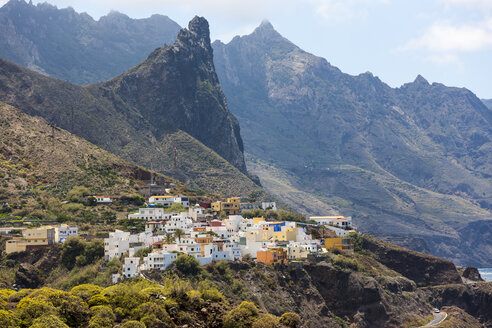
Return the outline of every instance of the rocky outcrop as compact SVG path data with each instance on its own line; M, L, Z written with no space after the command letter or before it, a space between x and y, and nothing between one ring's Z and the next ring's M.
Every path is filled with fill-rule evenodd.
M23 263L19 265L19 266L15 274L15 281L16 287L21 289L26 288L38 288L42 284L43 280L41 272L35 267L31 264L27 263Z
M444 306L454 306L458 307L477 319L488 327L492 326L492 283L478 282L480 283L439 286L425 289L425 291L428 295L428 301L435 306L439 307Z
M145 61L121 75L98 86L98 90L93 90L101 95L110 90L114 91L116 97L123 100L125 104L135 108L144 117L152 117L149 121L151 128L158 136L177 129L183 130L216 152L240 170L246 172L243 154L243 146L238 123L229 111L216 74L213 61L213 52L210 44L209 27L208 23L204 18L196 17L189 24L188 29L182 29L179 33L176 41L173 46L165 46L152 52Z
M385 242L368 235L363 235L363 248L373 254L376 260L406 277L412 280L419 286L429 286L450 284L457 283L461 283L461 278L455 266L451 261L426 254L408 250L390 243Z
M472 281L484 281L481 276L477 268L473 267L466 267L461 275L465 278Z

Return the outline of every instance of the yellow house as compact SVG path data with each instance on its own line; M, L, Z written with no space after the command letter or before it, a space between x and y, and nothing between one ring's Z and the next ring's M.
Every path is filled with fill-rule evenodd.
M296 241L298 232L298 228L287 228L286 230L282 231L275 231L273 232L272 241Z
M253 219L253 223L256 224L257 224L262 221L266 221L264 217L254 217Z
M6 253L9 254L15 252L20 252L35 248L51 245L55 244L55 229L51 227L42 227L44 228L30 229L24 229L22 238L14 238L6 242Z
M342 250L349 251L353 251L354 249L353 239L350 237L337 237L333 238L325 238L325 248L327 249L332 248L336 248Z
M239 215L240 213L240 198L238 197L231 197L233 198L229 198L224 202L220 201L211 203L211 207L213 211L218 212L222 212L226 214L227 215Z

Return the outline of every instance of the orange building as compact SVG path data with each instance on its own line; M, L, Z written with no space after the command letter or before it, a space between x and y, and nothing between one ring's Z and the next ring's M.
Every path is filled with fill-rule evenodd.
M272 247L270 248L257 251L257 262L260 263L265 263L269 264L274 263L288 263L287 256L287 254L284 249L280 248L274 248Z
M334 238L325 238L324 243L325 241L325 248L327 249L331 248L335 248L346 251L352 251L354 250L354 246L353 239L350 237L338 237Z

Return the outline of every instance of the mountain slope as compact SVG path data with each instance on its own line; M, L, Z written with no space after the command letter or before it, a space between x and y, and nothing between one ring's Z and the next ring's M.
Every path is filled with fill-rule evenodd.
M173 46L165 46L154 51L144 62L111 80L97 85L79 86L45 76L0 59L0 100L19 108L31 115L41 116L49 122L75 133L111 152L145 166L149 167L152 158L156 170L178 178L182 181L209 191L226 194L246 195L259 188L246 174L238 123L228 110L212 62L208 23L202 18L197 17L190 22L189 29L182 29Z
M265 22L250 35L234 38L227 46L219 41L213 44L217 72L230 108L240 122L250 169L259 176L265 188L271 192L276 185L291 185L302 192L314 195L337 211L352 216L359 227L373 233L423 238L434 254L466 262L470 259L466 250L460 248L464 239L480 237L460 234L471 222L480 221L486 226L491 225L492 183L492 114L469 90L429 84L420 76L413 82L396 89L391 88L369 73L353 76L345 74L322 58L306 53L276 32L270 23ZM284 200L289 200L309 214L322 214L315 202L305 202L290 189L276 188L277 195ZM488 255L486 259L475 258L482 263L491 262L492 256ZM279 177L277 182L265 177ZM271 174L280 170L283 174Z
M166 16L156 15L146 19L132 19L125 15L114 12L95 21L87 13L77 14L72 8L60 9L46 3L34 5L23 0L11 0L0 9L0 49L0 57L60 79L79 84L86 84L107 80L143 60L151 51L165 43L172 45L180 28L179 25Z
M64 130L50 126L47 122L40 118L32 117L17 109L0 102L0 124L2 131L0 138L0 193L2 197L1 201L14 202L27 199L31 196L28 192L37 188L41 190L48 190L58 195L64 195L75 186L84 185L91 188L91 192L106 194L129 194L136 193L145 180L150 180L151 172L145 169L120 158ZM170 178L158 177L165 179L169 182L176 182Z

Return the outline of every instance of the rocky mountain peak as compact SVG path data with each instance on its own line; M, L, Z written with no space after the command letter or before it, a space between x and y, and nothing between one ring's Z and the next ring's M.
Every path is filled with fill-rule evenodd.
M277 32L271 23L267 20L263 20L259 26L255 29L251 35L251 36L255 36L264 39L279 39L279 38L283 39L283 38L280 33Z
M415 84L424 85L429 85L429 83L423 76L419 74L416 78L413 83Z
M207 40L209 44L210 42L210 34L208 21L204 18L202 17L196 16L189 22L188 27L189 31L196 34L197 35L202 39L203 39Z

